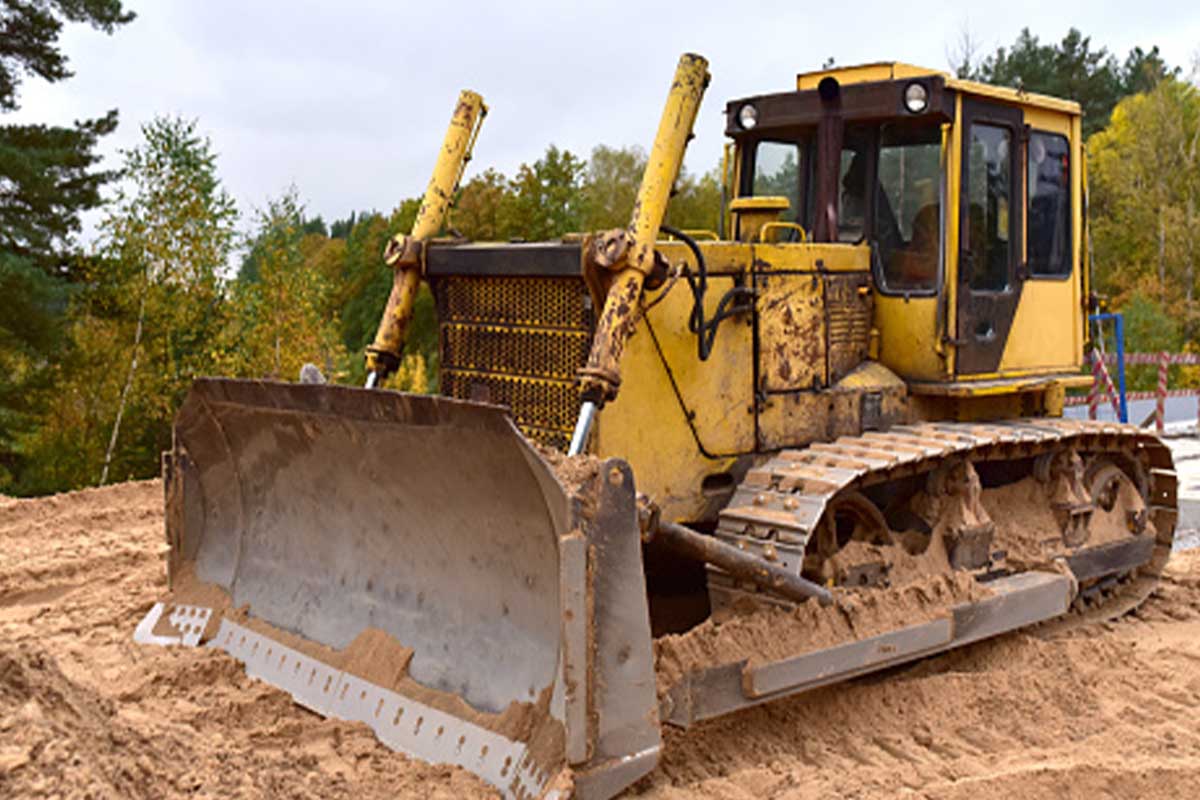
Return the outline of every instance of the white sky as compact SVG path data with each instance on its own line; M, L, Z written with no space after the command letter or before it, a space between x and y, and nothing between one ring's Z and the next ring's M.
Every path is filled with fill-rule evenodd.
M688 154L687 168L702 173L719 159L726 99L792 88L796 72L817 68L830 56L840 64L895 59L943 69L965 26L981 44L982 54L1012 43L1024 25L1044 41L1058 41L1072 24L1122 58L1134 45L1160 47L1168 63L1189 67L1200 50L1200 4L1192 0L1081 3L1016 0L966 5L920 1L892 3L712 2L427 1L203 0L126 0L139 18L110 37L80 26L68 27L62 42L77 77L53 86L31 79L21 89L22 110L0 120L65 123L119 108L121 127L102 144L114 167L117 149L137 144L140 124L163 112L197 119L219 154L219 173L244 215L294 183L309 210L329 221L362 209L390 210L403 198L422 193L459 89L479 90L491 108L467 176L491 165L509 174L523 161L533 162L551 142L586 157L594 144L649 146L675 62L685 49L707 56L713 76Z

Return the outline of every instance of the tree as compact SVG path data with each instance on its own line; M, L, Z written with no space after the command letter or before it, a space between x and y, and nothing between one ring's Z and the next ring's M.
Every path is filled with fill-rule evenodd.
M1185 338L1194 339L1200 330L1200 310L1196 306L1196 263L1200 248L1200 90L1191 83L1171 78L1161 81L1153 91L1124 99L1114 110L1110 126L1089 140L1089 179L1095 279L1099 290L1112 294L1118 306L1138 292L1153 298L1169 315L1180 322Z
M22 73L34 75L52 83L71 77L66 57L57 46L64 20L88 25L111 34L116 27L132 20L135 14L123 10L121 0L6 0L0 11L0 68L0 111L12 111L18 107L16 97Z
M489 168L466 183L459 192L450 215L450 229L469 239L477 241L500 241L508 237L502 210L511 200L511 192L507 178L495 169Z
M715 232L719 229L719 221L722 210L720 174L718 167L696 179L683 168L675 186L675 193L667 207L666 223L679 229L708 231Z
M40 418L30 434L20 441L29 463L21 485L25 491L48 491L131 477L147 477L158 472L159 453L169 445L171 418L195 376L214 372L214 344L225 323L221 275L235 244L236 209L218 179L212 145L196 133L196 122L159 117L142 128L143 142L122 154L125 180L100 226L101 238L98 256L85 262L81 271L81 289L72 300L67 319L67 348L52 367L50 387L40 392Z
M585 230L596 231L628 225L647 161L647 154L639 147L612 148L601 145L592 150L582 187L583 219Z
M257 216L257 229L250 240L251 268L234 283L231 292L231 322L223 333L217 366L223 375L294 380L304 362L315 362L330 379L340 379L345 360L333 304L332 265L318 262L320 256L336 258L336 249L345 250L340 241L333 251L325 251L322 234L305 232L313 229L306 222L294 187L272 201Z
M79 213L100 205L100 188L113 174L93 169L99 158L94 151L99 139L117 127L116 110L99 118L80 122L69 128L34 124L0 125L0 290L4 299L4 313L0 315L0 489L19 484L23 459L17 448L17 438L30 432L38 411L31 401L49 383L49 365L62 351L64 317L78 262L73 236L79 229ZM18 109L18 90L25 75L56 83L72 76L57 42L65 21L85 23L109 33L133 18L117 0L8 0L0 5L0 113Z
M540 241L559 237L566 233L580 231L583 223L583 206L581 194L585 163L568 151L550 145L542 158L532 165L522 164L510 184L511 193L506 196L500 210L500 227L511 236L518 236L529 241Z
M1124 318L1126 339L1125 346L1128 352L1179 352L1183 342L1179 322L1168 315L1162 305L1140 293L1134 293L1121 307ZM1157 383L1158 366L1153 365L1133 365L1128 368L1127 383L1130 391L1144 391L1153 390ZM1177 386L1177 381L1171 381Z
M959 75L992 84L1009 86L1079 101L1084 111L1083 126L1085 137L1107 126L1112 109L1122 97L1151 89L1161 80L1179 72L1168 68L1155 46L1148 52L1136 47L1122 63L1105 48L1093 49L1090 37L1083 36L1079 30L1071 28L1059 44L1044 44L1025 27L1010 48L1001 47L977 64L971 64L972 50L966 45L961 46L955 67ZM971 42L969 34L964 34L964 42Z

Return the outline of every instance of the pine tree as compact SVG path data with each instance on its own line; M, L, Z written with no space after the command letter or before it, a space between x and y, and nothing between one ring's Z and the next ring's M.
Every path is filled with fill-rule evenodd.
M1105 48L1093 49L1091 39L1072 27L1059 43L1044 44L1026 28L1009 49L1002 47L976 65L970 65L970 56L956 68L966 76L992 84L1009 86L1079 101L1084 111L1083 126L1085 137L1107 126L1113 108L1121 98L1127 95L1151 90L1164 78L1178 75L1178 69L1169 68L1162 59L1157 46L1148 51L1136 46L1121 63Z
M116 110L67 128L36 124L0 125L0 294L4 299L4 313L0 315L0 489L13 485L24 463L15 443L19 435L28 431L36 411L30 400L47 384L49 365L62 348L64 318L70 290L82 261L75 252L73 237L80 227L80 213L101 204L100 187L114 175L96 169L98 139L116 129ZM108 33L134 18L118 0L4 0L0 5L0 113L18 110L18 88L26 75L57 83L71 76L66 57L59 48L59 37L65 22L84 23Z

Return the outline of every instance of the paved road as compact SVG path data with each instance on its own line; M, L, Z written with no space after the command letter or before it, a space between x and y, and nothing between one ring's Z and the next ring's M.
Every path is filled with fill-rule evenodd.
M1195 421L1197 417L1197 399L1193 397L1175 397L1166 399L1165 410L1165 421L1169 423L1174 422ZM1155 400L1136 400L1129 402L1129 421L1137 425L1155 412ZM1087 417L1088 410L1086 406L1076 406L1065 409L1065 416L1082 419ZM1116 418L1111 406L1102 405L1099 410L1099 419L1113 420Z
M1179 550L1200 547L1200 438L1196 437L1194 423L1190 426L1185 423L1169 427L1165 440L1172 452L1178 478L1178 500L1180 513L1174 549ZM1171 434L1171 428L1179 432Z

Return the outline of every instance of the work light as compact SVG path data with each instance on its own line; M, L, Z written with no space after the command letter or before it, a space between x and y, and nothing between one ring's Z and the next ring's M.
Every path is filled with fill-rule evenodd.
M751 104L746 104L741 107L738 113L738 120L741 127L746 130L751 130L757 125L757 109Z
M928 92L923 83L915 82L910 84L905 88L904 95L904 105L908 111L915 114L923 112L926 110L928 103Z

